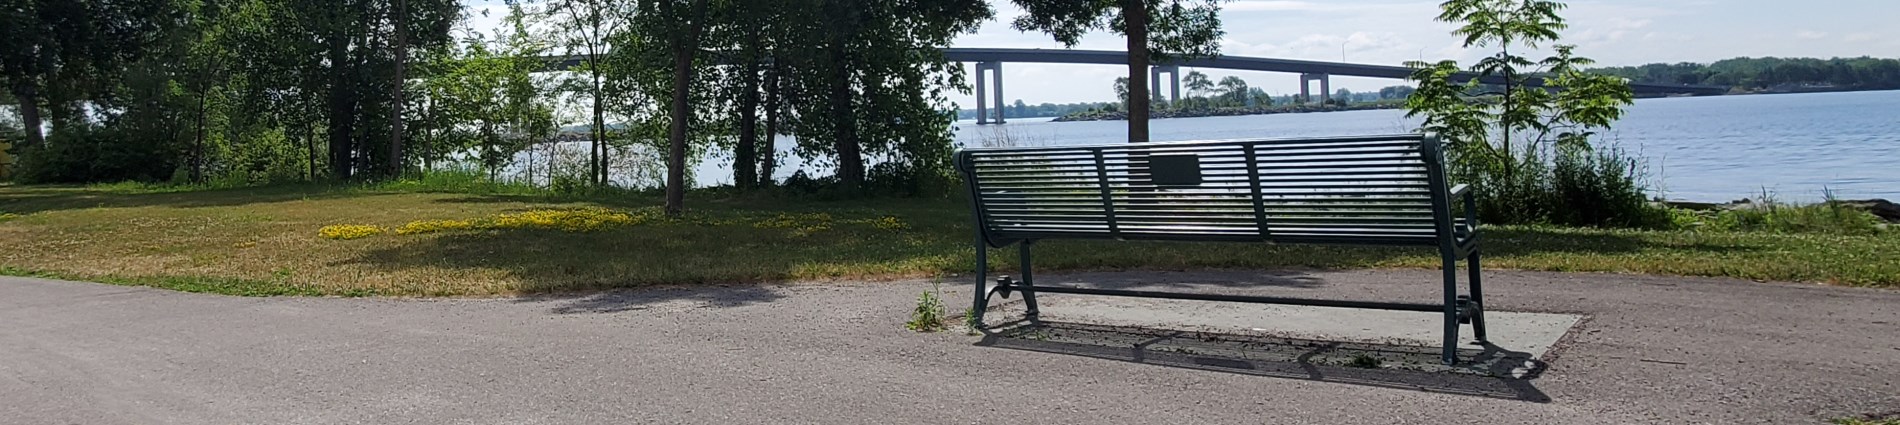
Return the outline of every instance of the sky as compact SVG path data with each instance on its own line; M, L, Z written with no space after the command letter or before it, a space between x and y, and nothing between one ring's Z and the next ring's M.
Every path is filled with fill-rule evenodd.
M1740 56L1856 57L1861 56L1900 58L1900 0L1575 0L1563 14L1570 22L1562 43L1578 45L1577 54L1597 60L1602 65L1637 65L1656 62L1706 62ZM1454 25L1434 21L1439 1L1359 0L1234 0L1225 4L1221 15L1226 32L1221 48L1223 55L1398 65L1407 61L1453 59L1466 63L1486 53L1462 48L1460 39L1449 34ZM1126 66L1033 64L1004 64L1006 102L1059 103L1111 100L1113 79L1126 74ZM958 37L952 47L1031 48L1064 48L1044 34L1018 32L1008 22L1022 12L1006 1L995 0L996 19L984 24L977 32ZM1298 92L1298 78L1296 74L1202 70L1216 80L1232 74L1277 95ZM1338 77L1331 86L1369 92L1403 81ZM1121 50L1125 43L1115 34L1097 33L1086 36L1077 49ZM492 13L487 18L473 13L471 27L491 27L503 13ZM474 10L497 7L498 0L464 0ZM949 99L964 107L974 107L974 95L956 94Z

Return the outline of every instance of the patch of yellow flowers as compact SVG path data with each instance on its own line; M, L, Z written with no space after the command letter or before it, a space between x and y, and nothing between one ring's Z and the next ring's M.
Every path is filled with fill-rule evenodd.
M476 220L419 220L410 222L396 228L395 233L399 235L406 235L432 233L448 231L470 230L476 228L477 224Z
M364 238L381 234L385 232L384 228L378 226L368 225L333 225L324 227L319 230L319 236L327 239L340 240L351 240Z
M556 230L571 232L590 232L613 228L643 224L654 218L649 212L643 210L639 216L600 208L583 208L560 210L536 210L513 214L505 214L497 216L481 224L480 229L513 229L532 228Z

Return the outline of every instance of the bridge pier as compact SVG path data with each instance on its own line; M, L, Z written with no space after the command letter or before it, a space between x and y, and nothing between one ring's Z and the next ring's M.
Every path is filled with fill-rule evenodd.
M1301 97L1307 103L1313 103L1313 97L1310 92L1310 83L1316 80L1320 82L1320 89L1319 104L1324 105L1332 93L1330 89L1330 74L1318 73L1303 73L1299 76L1301 77L1300 88Z
M977 124L982 125L993 124L1006 124L1005 113L1007 106L1004 100L1003 87L1002 62L978 62L975 66L975 91L977 107ZM994 74L995 86L993 92L988 88L986 74ZM995 106L995 114L992 121L987 101L993 99Z
M1160 93L1162 88L1160 80L1160 75L1166 73L1169 77L1169 85L1168 98L1169 106L1179 102L1180 95L1180 78L1179 67L1174 65L1167 65L1163 66L1152 66L1149 80L1150 84L1150 96L1152 97Z

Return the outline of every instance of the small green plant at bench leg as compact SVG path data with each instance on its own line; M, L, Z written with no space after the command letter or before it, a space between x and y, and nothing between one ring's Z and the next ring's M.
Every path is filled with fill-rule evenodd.
M933 289L924 291L920 295L917 303L911 315L911 320L905 324L907 329L918 332L937 332L945 329L944 308L940 295L941 289L941 282L933 282Z
M964 323L967 329L967 334L972 336L981 334L982 333L978 330L982 328L981 324L977 318L976 311L974 308L966 308L964 316Z

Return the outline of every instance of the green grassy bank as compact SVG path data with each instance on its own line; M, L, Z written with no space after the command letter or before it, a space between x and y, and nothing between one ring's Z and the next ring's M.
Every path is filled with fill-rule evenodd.
M312 186L184 190L116 185L81 187L0 186L0 274L44 276L237 295L482 296L675 284L735 283L811 279L884 279L967 272L974 256L966 205L958 201L902 199L826 202L697 194L687 199L693 213L681 220L658 215L655 197L636 194L591 198L560 198L509 190L423 191L424 186L383 185L375 188ZM1890 231L1866 235L1715 230L1650 231L1522 227L1486 228L1487 268L1705 276L1879 287L1900 287L1900 234ZM1039 245L1038 270L1357 268L1435 268L1434 250L1274 245L1049 241Z

